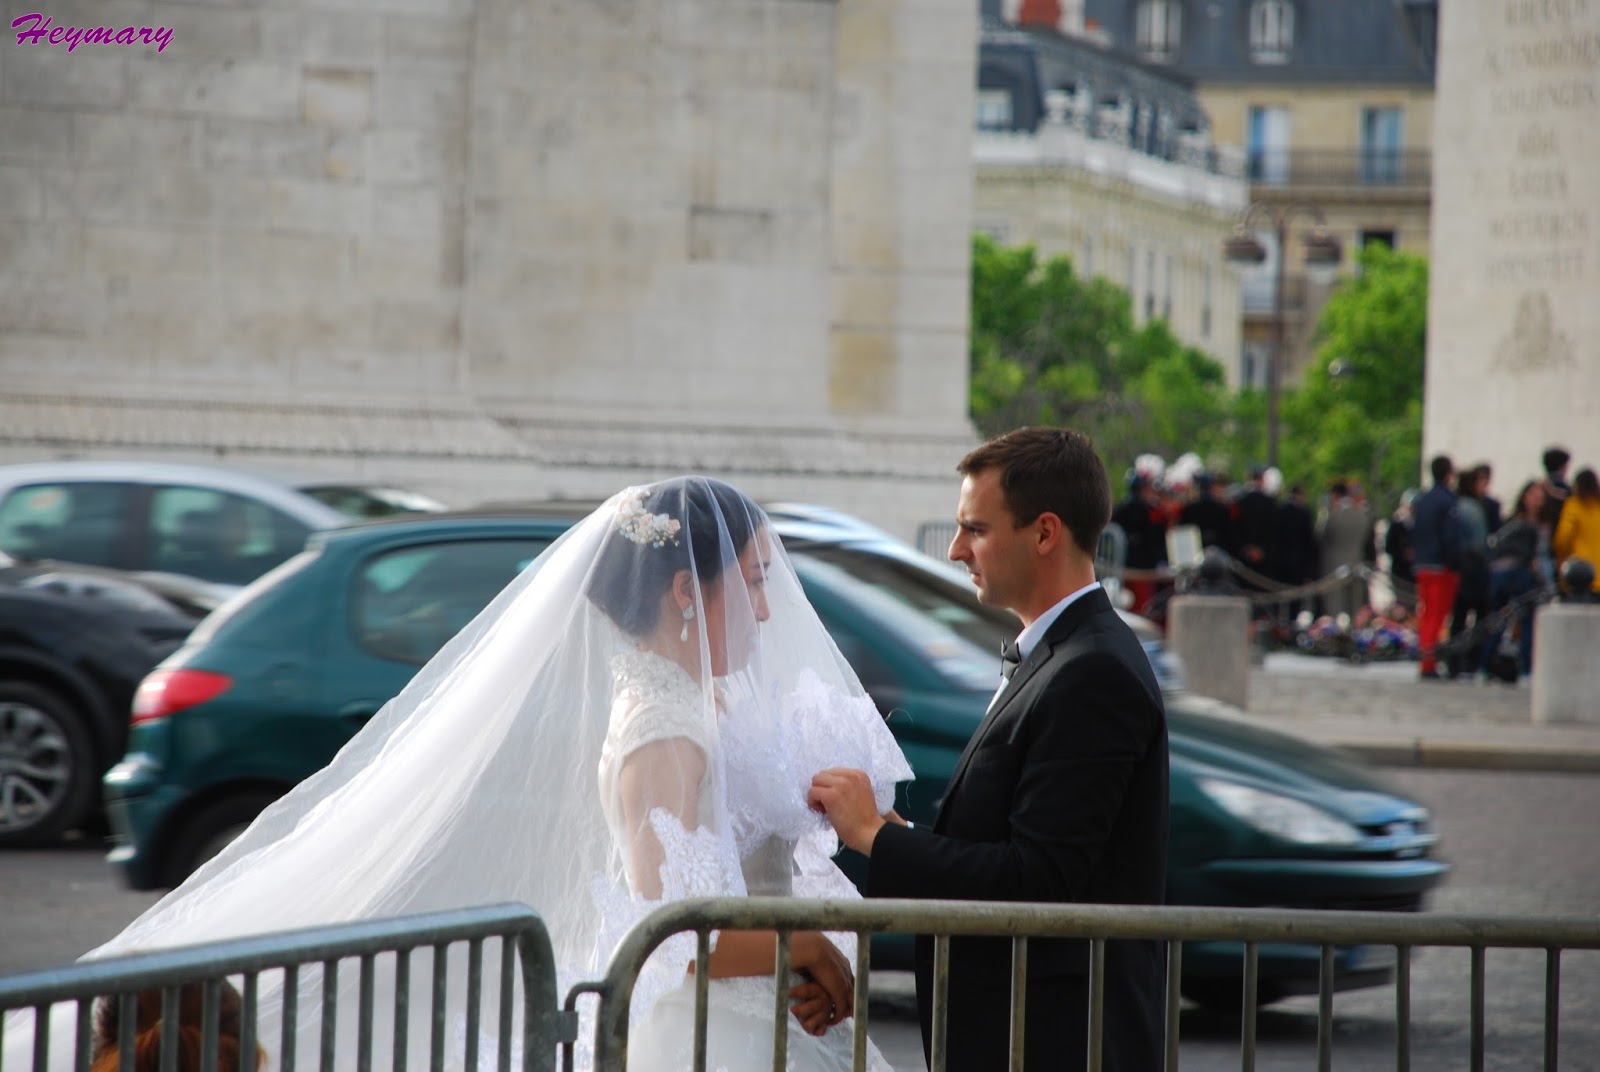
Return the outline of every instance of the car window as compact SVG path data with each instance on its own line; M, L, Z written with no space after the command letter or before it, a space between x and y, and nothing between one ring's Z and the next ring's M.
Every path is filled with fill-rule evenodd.
M408 663L424 664L548 546L548 539L486 539L431 543L379 553L365 561L354 579L352 627L358 644L375 655Z
M19 557L53 559L102 566L118 566L118 546L128 510L130 488L125 484L102 482L65 482L21 486L12 490L0 504L0 547Z
M149 568L229 584L247 584L301 550L311 527L257 500L210 488L174 485L155 488L150 502Z
M864 644L862 633L888 633L916 652L920 659L946 679L970 689L994 688L998 681L998 644L992 653L972 643L923 607L899 597L898 591L862 582L832 561L825 561L809 549L790 553L803 585L822 584L850 605L851 624L834 635L835 641L847 659ZM856 669L864 684L874 669Z
M841 545L806 547L801 553L828 563L884 594L932 619L984 652L998 654L1004 645L1019 633L1022 625L1010 612L984 606L973 592L958 581L886 556Z

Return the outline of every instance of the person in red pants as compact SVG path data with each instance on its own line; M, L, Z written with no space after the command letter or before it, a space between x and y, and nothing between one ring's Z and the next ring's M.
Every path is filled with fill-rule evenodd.
M1413 503L1413 565L1418 593L1418 641L1420 652L1420 676L1426 680L1442 680L1436 657L1436 650L1442 630L1451 613L1460 581L1461 538L1457 497L1452 489L1453 465L1449 456L1441 455L1432 459L1430 466L1433 485Z

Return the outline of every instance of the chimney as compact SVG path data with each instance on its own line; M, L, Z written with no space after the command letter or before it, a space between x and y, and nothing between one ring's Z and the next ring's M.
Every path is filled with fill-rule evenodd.
M1054 29L1058 27L1062 12L1059 0L1023 0L1016 21L1021 25Z
M1068 36L1080 36L1084 33L1083 0L1019 0L1012 0L1003 7L1015 10L1013 21L1020 25L1051 29Z

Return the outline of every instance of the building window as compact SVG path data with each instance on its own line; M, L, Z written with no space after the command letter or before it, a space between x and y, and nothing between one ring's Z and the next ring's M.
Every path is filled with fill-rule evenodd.
M1172 316L1174 281L1174 256L1169 252L1165 257L1164 272L1164 281L1162 307L1162 316L1170 321Z
M1240 374L1240 385L1246 387L1262 387L1266 384L1271 351L1270 343L1258 341L1249 341L1242 344Z
M1363 182L1372 184L1395 183L1400 179L1403 135L1403 114L1401 108L1393 106L1363 108L1361 124L1361 177Z
M1156 270L1156 252L1152 249L1147 251L1146 262L1146 287L1144 295L1144 320L1151 320L1155 314Z
M1359 234L1359 245L1363 249L1372 244L1381 244L1392 250L1397 248L1397 237L1395 229L1362 229Z
M1254 62L1265 64L1280 64L1288 62L1293 47L1294 27L1294 8L1290 0L1254 0L1250 8L1249 25L1250 51Z
M1290 117L1288 108L1283 106L1251 106L1248 115L1248 160L1250 181L1265 185L1285 185L1289 178Z
M1202 302L1200 314L1200 330L1202 337L1209 338L1211 334L1212 322L1213 294L1213 267L1208 263L1204 270L1203 279Z
M1176 58L1180 42L1181 26L1181 7L1178 0L1141 0L1136 11L1136 35L1138 51L1143 58L1157 62L1170 62Z
M1095 244L1093 235L1084 235L1081 271L1081 277L1087 279L1092 277L1094 272L1094 264Z
M1012 98L1010 92L1004 89L979 89L977 93L975 117L976 125L979 129L1011 129L1013 122L1013 113Z

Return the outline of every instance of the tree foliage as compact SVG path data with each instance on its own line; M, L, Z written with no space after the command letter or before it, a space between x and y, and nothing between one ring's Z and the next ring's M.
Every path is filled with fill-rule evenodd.
M971 404L973 419L986 436L1027 424L1065 424L1091 433L1111 473L1122 473L1138 454L1152 452L1169 459L1194 450L1213 468L1235 473L1266 457L1265 396L1259 389L1228 390L1222 366L1207 353L1181 343L1162 318L1135 327L1128 292L1104 278L1082 279L1065 256L1041 261L1032 246L1006 247L982 235L974 238L972 275ZM1280 456L1285 478L1315 489L1340 476L1362 480L1382 509L1390 506L1419 471L1428 271L1424 258L1372 245L1362 255L1360 273L1340 286L1322 310L1317 329L1318 353L1299 388L1283 390Z
M1112 473L1122 472L1139 453L1154 452L1170 458L1187 450L1208 450L1227 441L1230 404L1222 366L1201 350L1184 345L1160 318L1135 328L1128 292L1105 279L1078 277L1068 257L1039 261L1033 246L1003 247L983 235L974 239L972 280L971 403L974 420L987 436L1027 424L1065 424L1090 433Z
M1286 472L1297 472L1316 485L1342 476L1362 481L1380 510L1392 507L1405 487L1416 484L1421 463L1422 399L1426 346L1428 267L1425 258L1374 244L1362 251L1359 274L1344 282L1324 306L1317 326L1318 354L1299 387L1285 395L1281 452Z

